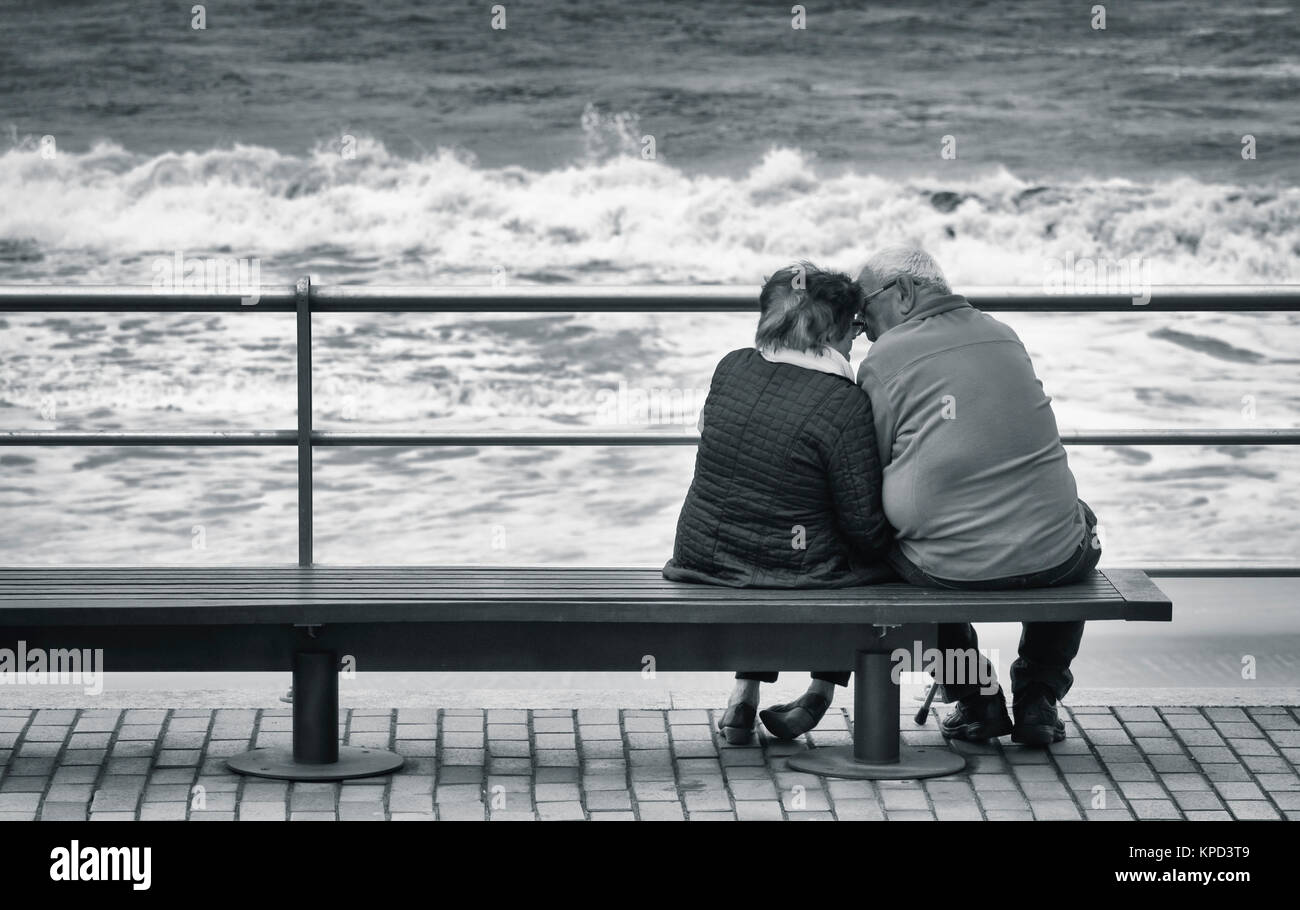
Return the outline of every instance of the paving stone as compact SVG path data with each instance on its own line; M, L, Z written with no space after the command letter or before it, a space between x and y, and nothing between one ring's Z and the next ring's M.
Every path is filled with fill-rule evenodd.
M781 803L774 799L755 799L751 800L737 801L735 808L735 813L738 820L745 821L771 821L782 820L784 816Z
M88 817L88 803L83 801L67 802L59 802L47 798L40 807L39 819L49 821L86 821Z
M441 755L444 766L483 766L486 757L484 749L464 748L449 748L443 750Z
M443 733L443 745L446 750L461 749L469 749L480 750L484 748L485 740L483 733L479 731L465 732L450 731Z
M1087 808L1085 811L1085 817L1090 821L1132 821L1135 819L1130 811L1126 808L1097 809Z
M1159 754L1170 755L1183 755L1183 747L1174 738L1148 738L1144 737L1136 740L1137 748L1146 756Z
M606 725L593 725L579 726L579 734L584 743L599 740L611 740L621 742L622 738L622 731L616 723Z
M683 794L683 799L688 813L715 811L723 811L730 812L732 808L732 802L728 793L722 789L710 789L712 790L690 791Z
M338 817L340 821L381 821L385 819L385 814L382 804L376 803L347 801L349 802L340 802L338 809ZM479 817L482 817L481 806L478 811Z
M978 800L989 818L992 818L992 812L1000 810L1020 810L1028 813L1029 806L1026 800L1018 791L986 790L977 792Z
M539 803L536 810L539 818L544 821L561 820L581 820L585 818L581 804L575 800L565 802L557 802Z
M390 813L412 813L433 815L434 800L432 793L420 794L403 793L405 794L389 794L388 806Z
M1195 773L1199 767L1192 759L1184 755L1166 755L1158 754L1147 756L1148 761L1156 772L1161 774L1172 773Z
M1217 792L1226 799L1230 801L1238 800L1267 799L1266 794L1254 783L1248 782L1216 781L1212 784Z
M539 767L564 767L576 770L580 763L577 750L545 749L538 751L535 755L535 764Z
M1172 792L1183 791L1208 791L1212 789L1210 781L1200 774L1190 774L1178 773L1161 775L1161 781L1166 789Z
M1167 799L1168 795L1162 785L1157 782L1143 782L1121 781L1119 785L1120 790L1126 799Z
M579 746L579 750L583 758L593 760L616 758L623 758L623 745L621 740L583 740Z
M164 802L162 803L146 803L140 807L139 819L143 821L182 821L186 819L188 804L183 802Z
M488 752L491 757L499 757L526 758L531 755L531 746L527 740L519 741L512 741L508 740L496 741L489 740Z
M630 733L652 733L665 732L666 728L663 716L658 714L652 715L637 715L625 714L623 721L623 728Z
M1138 762L1118 762L1112 763L1108 762L1106 768L1111 777L1118 781L1150 781L1156 779L1154 772L1147 764Z
M1245 767L1239 764L1231 763L1223 764L1204 764L1200 768L1211 782L1247 782L1251 780L1251 776Z
M574 731L574 723L571 716L563 717L535 717L533 721L533 729L535 734L567 733L571 735Z
M1031 809L1036 820L1049 820L1053 821L1070 820L1080 820L1082 816L1073 801L1068 799L1037 799L1031 798Z
M885 810L891 813L902 810L929 810L929 803L923 791L898 790L887 789L881 791L881 802Z
M669 738L667 733L639 732L628 732L626 736L628 745L632 750L663 750L669 748Z
M1224 804L1213 792L1203 791L1174 791L1173 796L1176 803L1183 811L1194 810L1220 810L1224 808Z
M655 801L671 801L675 802L679 800L679 795L675 783L671 781L633 781L632 788L638 802Z
M1238 800L1230 799L1227 803L1229 811L1239 820L1275 820L1281 817L1277 811L1265 801L1251 800Z
M1059 782L1050 782L1030 781L1021 784L1021 789L1033 805L1043 800L1069 800L1069 792L1065 785Z
M680 804L676 802L657 802L639 802L637 809L639 817L644 821L679 821L684 820L684 812Z
M778 799L777 789L773 781L769 779L756 779L752 780L732 780L728 782L727 788L736 801L753 800L767 800L774 801Z
M631 801L629 793L625 790L598 790L586 792L585 797L586 808L594 815L597 811L618 810L631 810Z
M628 787L626 773L598 773L584 775L581 782L584 791L604 791L615 790L626 791Z
M1014 778L1008 774L989 774L987 775L980 775L972 778L972 784L977 791L1017 791L1018 787Z
M1256 782L1265 790L1270 792L1283 791L1300 791L1300 777L1293 773L1256 773Z
M1169 799L1145 799L1141 800L1129 800L1129 806L1138 819L1144 820L1167 819L1177 819L1181 817L1178 807Z
M1123 722L1160 722L1160 716L1153 707L1120 706L1113 710Z
M673 752L680 758L689 759L717 755L718 751L711 740L709 741L674 741L673 746Z
M534 798L537 803L554 802L577 801L579 797L579 788L577 784L567 783L537 783L534 788Z
M432 740L437 740L437 728L435 724L398 724L395 729L395 737L397 741Z

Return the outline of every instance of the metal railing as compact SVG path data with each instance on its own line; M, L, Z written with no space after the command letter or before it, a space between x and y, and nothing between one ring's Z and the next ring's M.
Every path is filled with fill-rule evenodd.
M322 432L312 428L311 316L315 313L372 312L569 312L753 312L756 308L756 289L730 286L672 287L460 287L406 288L314 285L305 276L291 289L277 286L261 288L254 299L245 287L224 292L184 291L159 292L149 287L97 286L0 286L0 312L293 312L296 316L297 354L297 427L289 429L196 433L94 433L42 431L0 433L0 446L296 446L298 474L299 566L312 566L312 453L315 446L598 446L695 445L699 437L689 433L603 432L556 432L389 434ZM1200 286L1155 286L1145 303L1125 294L1046 294L1034 288L996 287L972 288L966 296L979 309L992 312L1300 312L1300 286ZM1062 442L1070 445L1300 445L1300 428L1262 429L1171 429L1062 431ZM1150 575L1167 577L1224 576L1300 576L1300 564L1193 563L1145 566Z

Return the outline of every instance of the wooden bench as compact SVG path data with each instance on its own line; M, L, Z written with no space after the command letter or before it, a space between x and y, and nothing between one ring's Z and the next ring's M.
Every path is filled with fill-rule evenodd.
M341 655L350 655L361 671L639 671L650 655L658 671L713 671L752 668L792 670L851 666L856 674L853 746L813 749L790 758L792 768L837 776L903 779L951 774L964 768L964 758L947 748L899 744L900 688L891 677L892 650L934 647L936 623L1089 620L1170 621L1172 602L1139 570L1100 570L1085 582L1066 587L1010 592L956 592L892 585L830 590L744 590L667 582L656 569L597 568L395 567L273 567L152 568L66 567L0 568L0 647L104 649L104 669L111 671L261 671L293 668L293 749L257 748L228 760L238 773L289 780L337 780L388 773L402 767L402 756L381 750L338 745L338 675Z

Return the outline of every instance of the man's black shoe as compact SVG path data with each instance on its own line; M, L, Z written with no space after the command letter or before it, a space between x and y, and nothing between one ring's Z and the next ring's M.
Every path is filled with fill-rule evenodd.
M1006 734L1012 731L1012 721L1008 713L1003 692L999 689L994 695L977 694L957 700L955 709L941 720L941 732L946 738L981 743Z
M1032 684L1013 702L1014 724L1011 736L1013 742L1029 746L1044 746L1063 741L1066 737L1064 725L1059 718L1054 696L1044 686Z

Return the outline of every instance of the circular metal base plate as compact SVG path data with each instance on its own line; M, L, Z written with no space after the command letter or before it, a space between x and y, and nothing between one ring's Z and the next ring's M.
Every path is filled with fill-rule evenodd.
M307 764L294 761L291 748L259 748L233 756L225 764L233 772L257 777L297 781L333 781L377 776L398 770L404 765L404 758L396 752L351 746L340 746L338 762L328 764Z
M881 780L917 779L950 775L965 769L966 759L947 748L939 746L912 746L900 743L900 760L896 763L871 763L856 761L852 746L841 746L816 748L790 756L787 761L788 767L795 770L826 776L858 779Z

